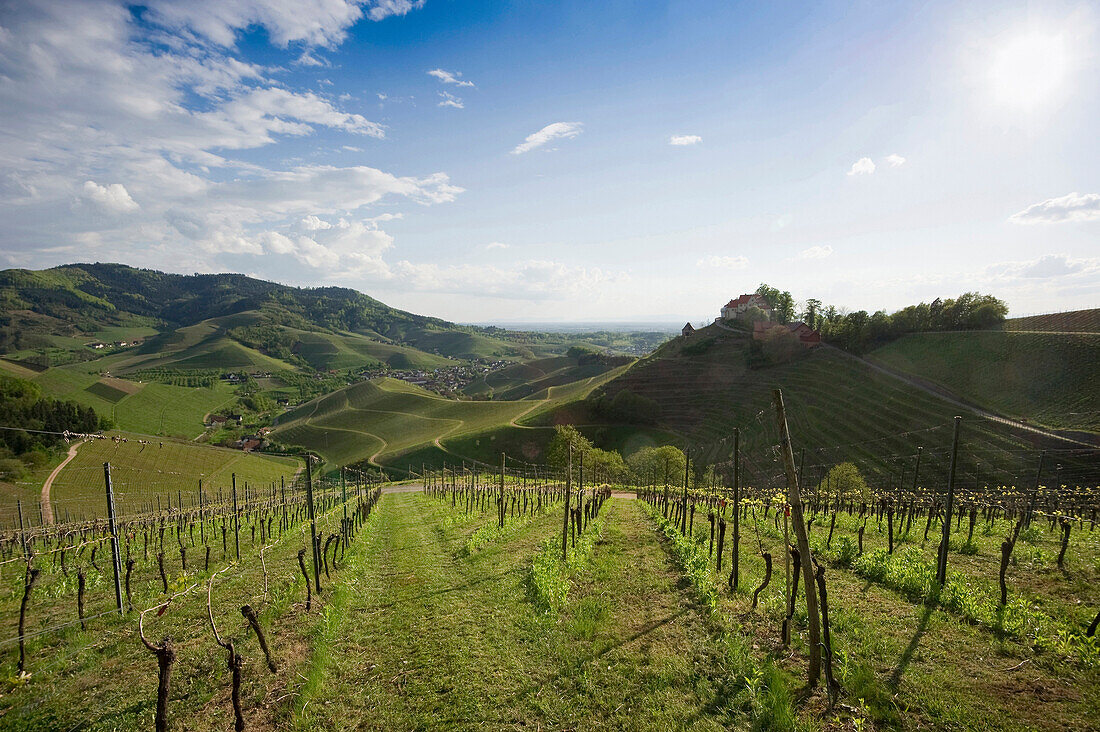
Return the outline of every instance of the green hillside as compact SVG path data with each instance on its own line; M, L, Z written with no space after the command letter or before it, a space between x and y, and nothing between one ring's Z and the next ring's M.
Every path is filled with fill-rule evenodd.
M498 439L522 446L513 454L538 459L553 430L548 426L527 426L527 421L537 421L548 413L578 402L594 389L624 372L627 366L605 366L589 377L579 370L575 380L561 385L542 385L521 400L449 400L405 382L386 378L362 382L304 404L283 416L271 438L285 444L301 446L317 452L331 462L340 464L367 461L403 467L408 460L436 462L444 455L482 459L497 449L488 447ZM567 359L575 369L583 369L575 359Z
M141 348L147 356L178 342L201 347L204 353L183 366L198 368L224 358L223 368L247 367L256 357L225 344L208 343L176 330L204 324L203 338L223 337L285 361L294 353L312 368L339 369L365 365L370 361L405 367L431 367L450 357L465 359L488 357L528 359L563 351L579 339L563 335L514 333L500 329L460 325L395 309L354 290L334 287L296 288L238 275L176 275L113 264L76 264L40 271L0 270L0 353L51 359L51 365L75 358L90 358L84 343L93 340L124 340L163 334Z
M34 372L0 358L0 370L36 383L50 396L73 401L93 408L102 416L110 418L119 429L153 435L167 435L191 438L203 433L203 416L233 404L236 398L231 387L221 382L215 382L210 387L194 388L151 382L139 382L105 378L99 376L97 362L74 364Z
M960 409L886 374L882 374L840 351L825 347L806 352L781 365L748 368L749 336L709 326L686 338L679 336L598 391L587 401L588 415L572 414L576 421L601 421L600 406L625 391L656 403L656 414L642 426L673 432L701 450L703 459L728 460L733 429L739 428L749 479L766 479L782 474L782 464L766 458L779 440L772 399L773 388L783 389L791 432L796 449L807 448L807 466L823 466L851 459L878 473L880 480L901 480L918 446L925 447L922 474L944 477L953 419ZM1013 483L1033 468L1037 446L1066 447L1066 443L1047 444L1042 438L963 412L961 474L973 476L976 464L984 465L984 479Z
M1100 333L973 331L968 332L911 334L874 351L868 356L871 360L936 383L980 406L1016 419L1024 419L1055 428L1080 429L1100 432ZM1044 321L1050 327L1063 327L1070 322L1056 319ZM1029 320L1028 328L1045 324Z
M268 487L283 478L290 482L302 463L293 457L276 457L127 432L113 433L125 438L126 442L116 442L112 439L92 440L79 445L76 457L63 468L52 484L50 502L56 517L63 519L66 511L74 521L80 515L103 515L105 503L103 463L110 462L117 510L123 514L137 513L159 497L165 507L170 497L174 505L179 491L188 502L197 497L197 480L202 479L206 495L228 494L232 473L237 475L238 486ZM37 507L43 482L49 471L43 469L0 494L0 511L6 516L14 511L14 498L21 498L26 506ZM36 508L30 513L37 517Z
M1080 332L1100 333L1100 308L1094 309L1062 312L1008 319L1002 324L1002 329L1008 331Z

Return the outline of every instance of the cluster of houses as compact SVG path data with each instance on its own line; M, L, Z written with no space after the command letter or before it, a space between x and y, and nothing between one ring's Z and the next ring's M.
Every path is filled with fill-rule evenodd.
M268 372L257 371L252 373L244 372L228 372L221 375L220 379L231 384L240 384L246 381L249 376L254 379L269 378L273 375Z
M144 342L140 339L136 339L129 341L118 341L110 343L96 341L85 344L88 348L96 350L101 350L109 348L123 348L141 345Z
M470 383L477 379L509 366L512 362L505 360L481 359L468 365L459 365L432 370L412 369L401 370L373 369L365 370L359 373L362 378L369 379L384 376L404 381L442 395L453 395Z
M753 320L753 340L763 340L768 331L776 327L785 327L796 336L803 348L812 348L821 344L820 333L802 321L783 324L772 321L773 309L766 299L757 293L741 295L731 300L720 309L720 317L715 321L742 319L751 316L750 309L756 309L764 313L765 319ZM694 334L695 330L689 321L682 329L682 335L686 336Z

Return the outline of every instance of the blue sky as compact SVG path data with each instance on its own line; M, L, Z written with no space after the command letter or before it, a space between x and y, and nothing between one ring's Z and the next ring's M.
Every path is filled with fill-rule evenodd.
M1018 313L1094 307L1100 299L1100 108L1098 10L1088 3L998 3L460 2L453 0L335 0L240 2L154 0L144 5L60 1L0 3L0 211L0 264L36 268L75 261L116 261L177 272L237 271L293 284L353 286L398 307L461 321L709 319L724 301L763 282L851 309L891 308L975 289L999 295Z

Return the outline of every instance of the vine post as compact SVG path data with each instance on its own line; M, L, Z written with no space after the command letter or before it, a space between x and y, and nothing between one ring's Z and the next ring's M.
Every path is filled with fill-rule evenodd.
M948 480L948 491L946 501L941 541L938 556L936 582L942 587L946 582L948 549L954 503L959 433L962 416L955 416L954 423L951 457Z
M319 565L320 559L318 551L318 545L316 533L316 526L311 463L312 465L312 454L306 454L306 480L308 515L310 523L311 541L314 579L317 593L321 594L321 588L319 580Z
M110 462L104 462L104 475L108 513L109 527L111 538L112 558L116 603L119 615L124 615L121 576L120 549L116 525L114 500L110 466Z
M810 657L808 675L808 684L812 687L816 685L820 674L821 658L820 629L820 619L816 594L813 590L815 580L800 492L791 442L788 430L782 393L779 388L773 391L781 440L781 451L785 469L790 500L791 519L795 530L800 562L804 578L805 593L809 626L809 645Z

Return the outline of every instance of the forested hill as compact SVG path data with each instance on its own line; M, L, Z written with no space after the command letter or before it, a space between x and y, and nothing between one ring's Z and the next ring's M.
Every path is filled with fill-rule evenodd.
M42 271L15 269L0 271L0 310L5 320L3 327L33 324L33 329L61 335L71 331L91 332L106 324L125 325L140 320L153 324L175 327L191 325L213 317L258 310L266 314L270 322L281 325L358 332L371 331L397 340L407 328L439 327L469 330L440 320L397 310L355 290L333 287L297 288L234 274L178 275L114 264L72 264Z

